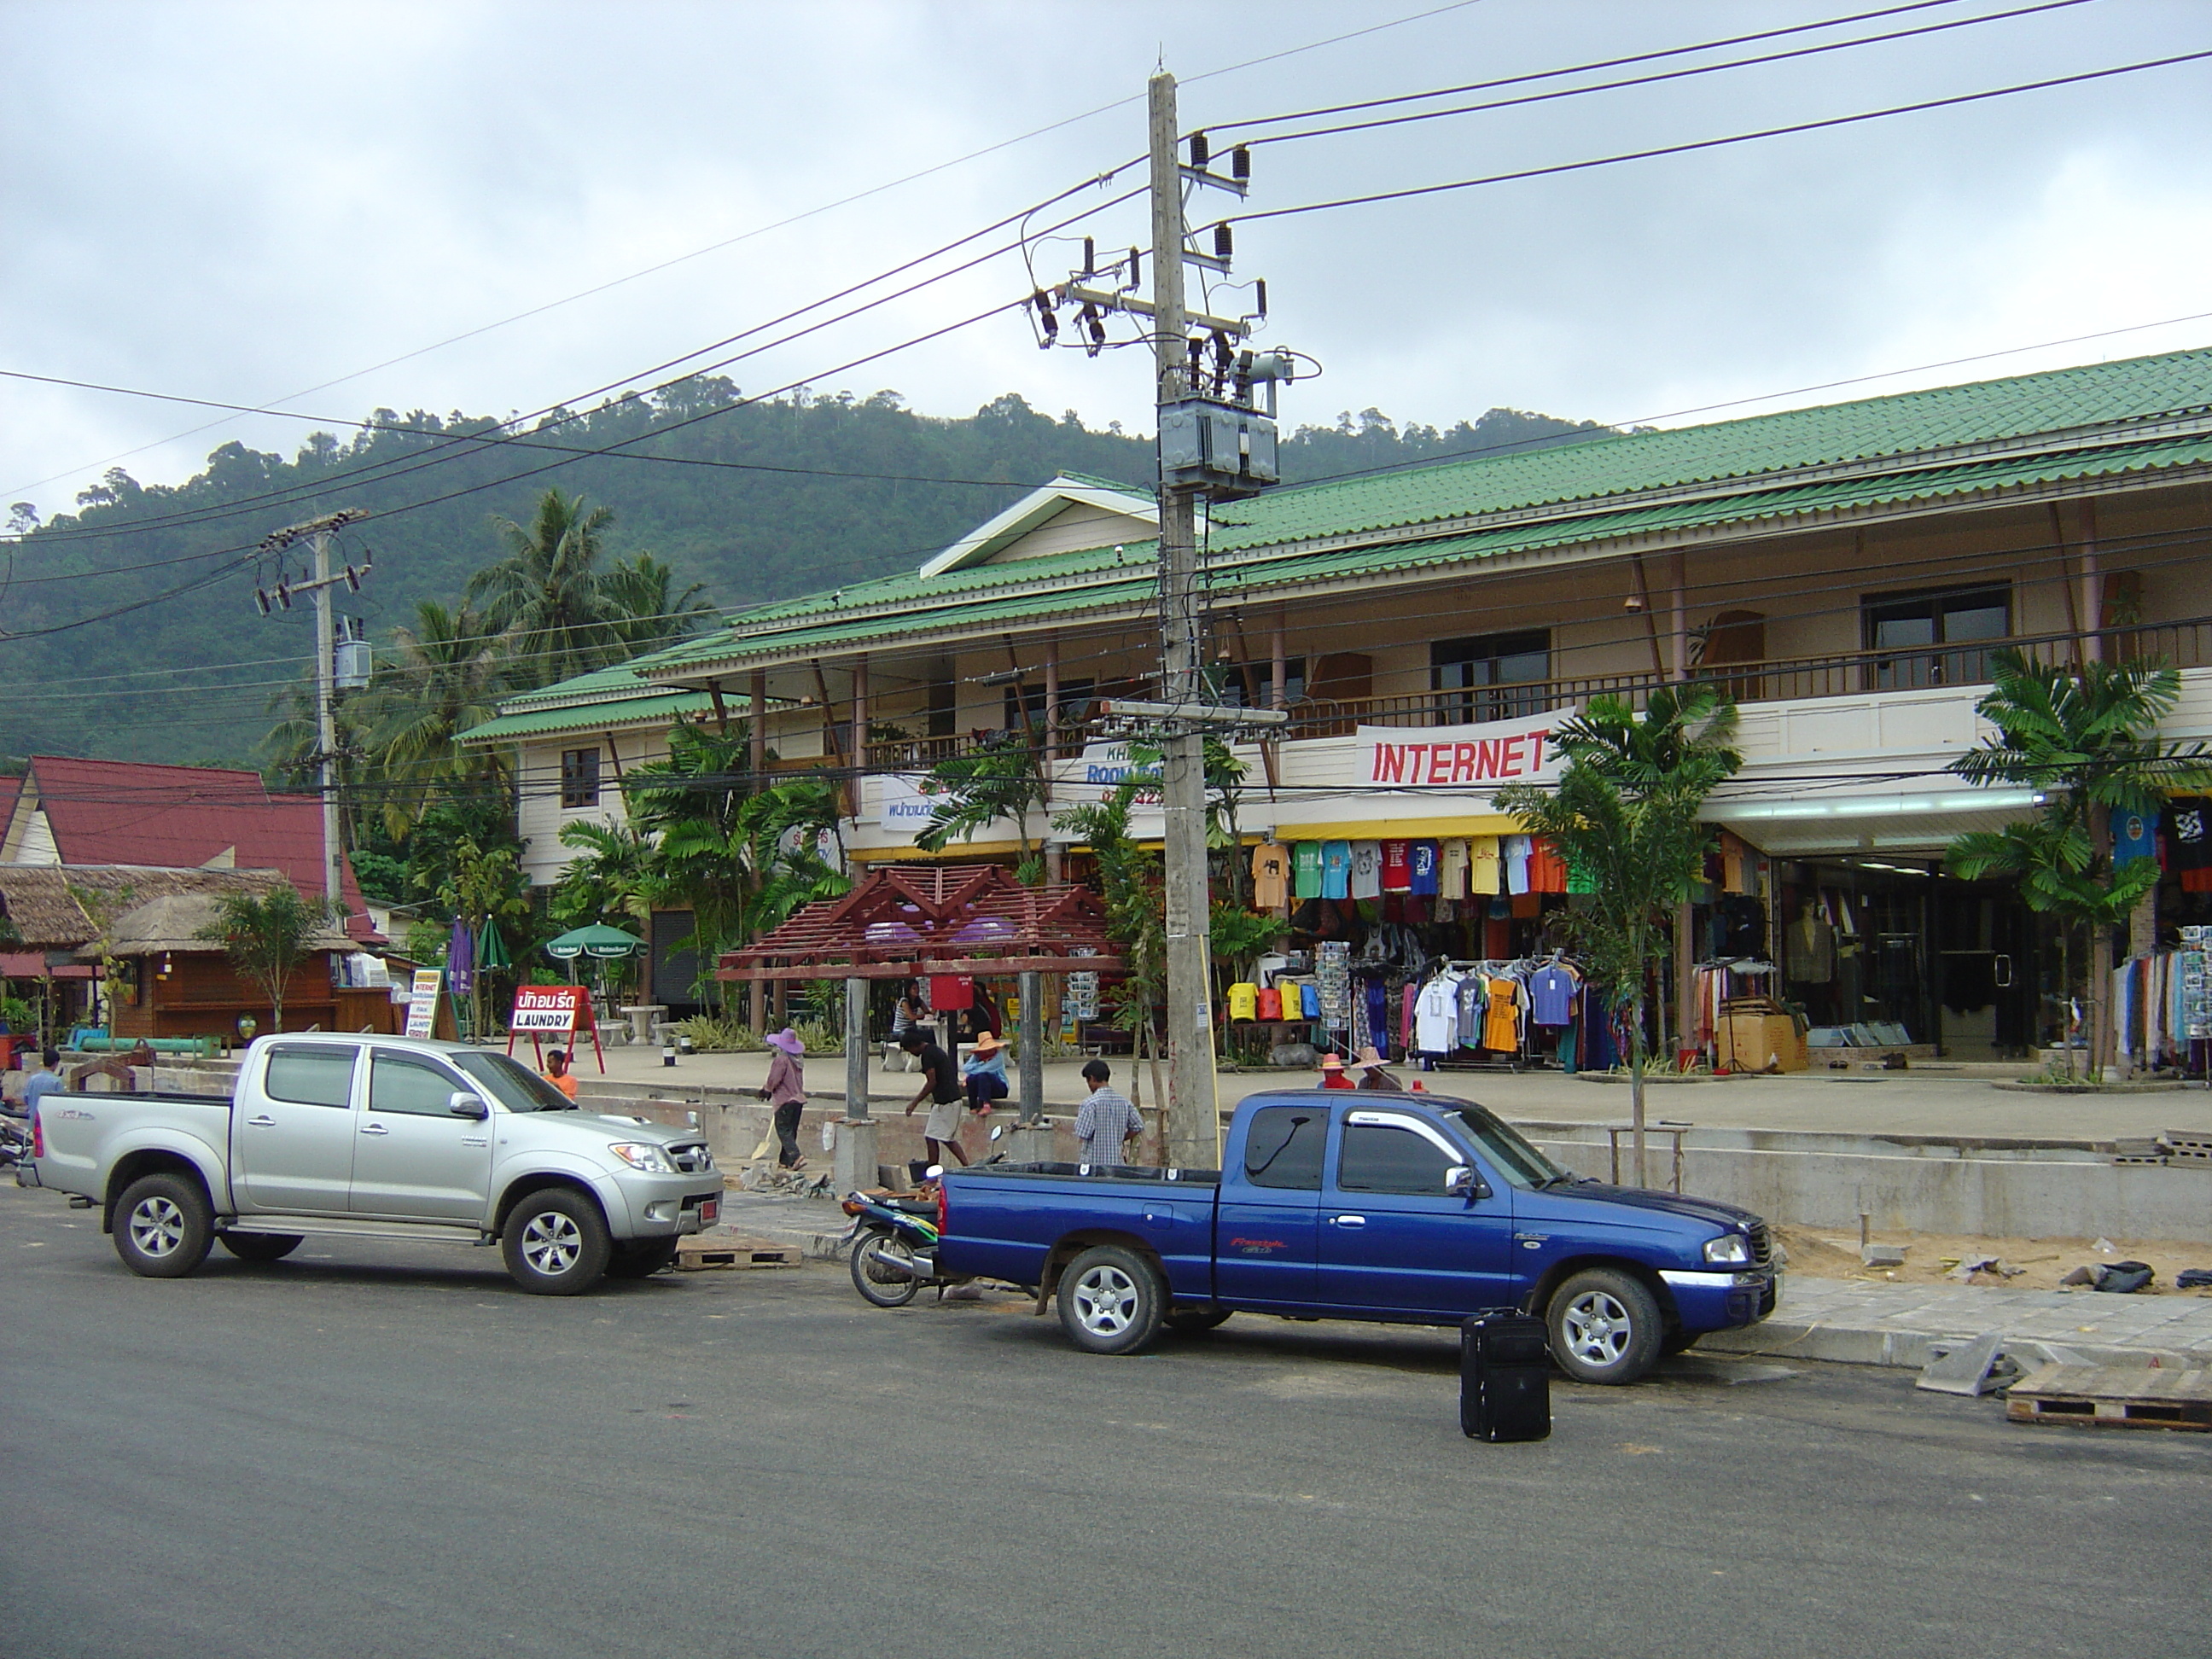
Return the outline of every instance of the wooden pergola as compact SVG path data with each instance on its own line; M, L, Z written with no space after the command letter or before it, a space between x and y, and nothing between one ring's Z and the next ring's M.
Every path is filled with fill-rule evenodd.
M881 866L842 897L811 905L744 950L721 955L714 976L724 981L865 980L959 975L1002 975L1039 972L1123 973L1127 966L1108 934L1103 904L1095 894L1079 885L1024 886L1000 866Z

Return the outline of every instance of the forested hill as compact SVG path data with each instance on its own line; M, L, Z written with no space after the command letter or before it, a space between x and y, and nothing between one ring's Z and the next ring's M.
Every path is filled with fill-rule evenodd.
M279 573L253 549L273 529L347 507L372 514L343 537L343 557L375 567L360 595L340 594L342 611L365 618L373 638L410 620L418 599L457 599L472 573L501 553L495 519L525 520L549 484L612 508L610 554L649 551L726 610L914 565L1062 469L1142 483L1154 469L1150 439L1085 428L1073 411L1057 421L1008 394L963 420L917 416L889 392L869 398L803 397L734 408L738 388L711 379L586 412L558 412L512 442L499 440L493 418L376 411L374 425L348 443L316 432L290 459L230 443L211 453L206 470L179 487L141 485L118 468L79 495L80 511L36 526L18 510L0 598L0 755L56 752L150 760L252 762L283 690L312 657L312 607L262 617L252 596ZM1308 478L1492 447L1590 435L1604 428L1499 409L1445 430L1396 425L1374 410L1297 432L1283 447L1285 477ZM621 458L571 455L634 439Z

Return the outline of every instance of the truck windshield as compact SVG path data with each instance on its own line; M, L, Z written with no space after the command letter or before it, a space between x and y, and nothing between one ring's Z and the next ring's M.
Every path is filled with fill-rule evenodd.
M1450 1112L1468 1130L1477 1148L1512 1185L1536 1188L1572 1177L1486 1109L1470 1106Z
M504 1054L477 1052L449 1056L458 1068L508 1111L519 1113L578 1110L578 1106L544 1079Z

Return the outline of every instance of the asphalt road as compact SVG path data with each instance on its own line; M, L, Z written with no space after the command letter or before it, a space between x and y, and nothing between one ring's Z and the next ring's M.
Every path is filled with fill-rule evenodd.
M1085 1357L1016 1301L869 1310L836 1267L660 1278L568 1301L514 1292L488 1252L375 1245L252 1268L221 1255L184 1282L130 1277L88 1215L1 1188L0 1653L27 1659L512 1655L1019 1656L1401 1655L1620 1656L2208 1654L2202 1542L2212 1531L2212 1437L2008 1426L1998 1404L1916 1394L1904 1372L1702 1359L1628 1390L1555 1387L1553 1437L1520 1447L1467 1442L1455 1424L1455 1344L1445 1335L1249 1319L1135 1360Z

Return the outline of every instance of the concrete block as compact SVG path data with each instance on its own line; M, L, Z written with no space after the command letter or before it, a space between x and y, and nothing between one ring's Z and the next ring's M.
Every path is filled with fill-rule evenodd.
M1976 1397L1992 1386L1990 1374L2004 1341L2002 1332L1988 1332L1965 1345L1942 1354L1927 1365L1915 1383L1917 1389Z
M875 1184L878 1163L878 1149L880 1125L875 1119L856 1120L849 1119L836 1121L833 1168L836 1185L840 1194Z
M1861 1250L1863 1264L1869 1267L1888 1268L1904 1266L1907 1249L1901 1245L1869 1244Z

